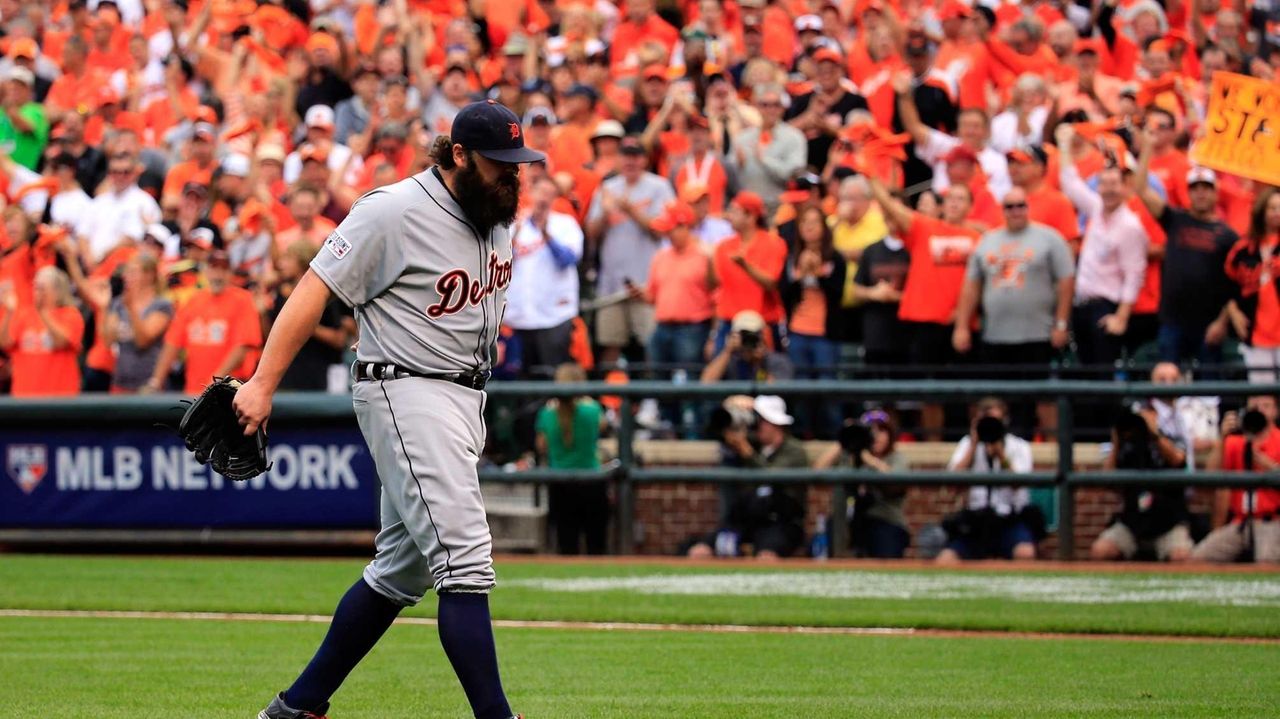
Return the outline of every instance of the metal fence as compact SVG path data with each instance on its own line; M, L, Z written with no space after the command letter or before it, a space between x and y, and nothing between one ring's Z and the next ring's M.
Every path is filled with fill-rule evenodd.
M679 481L716 483L761 481L766 475L769 482L843 486L854 483L873 485L1013 485L1054 488L1058 499L1058 557L1071 560L1074 546L1074 488L1089 486L1119 487L1124 485L1280 488L1280 473L1250 473L1182 470L1082 472L1075 470L1073 405L1082 400L1194 396L1244 397L1261 394L1280 395L1280 384L1263 385L1234 382L1201 382L1194 385L1158 385L1140 383L1053 379L1045 381L794 381L774 383L728 382L703 385L641 380L621 385L600 383L558 384L543 382L502 382L489 385L491 399L613 396L620 399L617 463L607 470L556 470L543 467L511 473L495 467L481 470L481 481L497 482L564 483L606 480L616 484L618 549L625 554L634 550L635 485L646 483ZM633 445L636 429L633 409L640 399L717 401L731 395L773 394L799 399L900 401L969 401L985 397L1056 402L1058 455L1056 471L1010 474L933 471L885 473L847 468L823 470L792 469L767 471L721 467L713 468L644 467L637 464ZM42 427L73 428L149 426L173 414L177 395L28 400L0 399L0 432L5 428L37 429ZM277 396L272 422L300 426L351 422L354 418L349 396L283 393Z

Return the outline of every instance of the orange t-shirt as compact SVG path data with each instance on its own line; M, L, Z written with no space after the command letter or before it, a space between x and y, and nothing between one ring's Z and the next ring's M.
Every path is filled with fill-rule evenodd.
M564 124L552 129L548 158L549 164L558 171L587 165L594 159L590 138L595 130L596 121L592 120L588 125Z
M1189 204L1188 188L1186 178L1191 166L1185 154L1177 150L1171 150L1161 155L1152 157L1149 168L1151 174L1155 175L1165 187L1167 202L1170 206L1184 210Z
M740 266L730 258L741 252L749 264L775 281L781 277L787 256L786 242L774 233L760 229L755 232L754 239L744 247L743 239L735 234L716 246L714 258L715 271L720 284L716 299L716 316L729 321L741 310L753 310L759 312L767 323L777 323L783 318L783 309L777 288L768 292Z
M250 292L242 288L228 287L216 295L207 289L198 291L180 308L165 335L165 342L186 350L185 393L198 394L212 379L219 367L234 349L241 346L256 349L262 345L262 337L260 317ZM245 361L231 374L239 379L246 380L250 377L256 364L255 357L247 356Z
M150 102L143 111L143 115L148 135L144 140L149 146L155 146L161 142L165 133L183 118L175 116L169 97L166 95ZM200 103L198 96L189 88L185 87L180 91L178 101L185 117L193 117Z
M614 32L612 45L610 51L613 74L617 75L624 68L631 53L639 47L641 43L649 41L658 41L669 54L679 38L679 32L656 14L651 14L642 25L627 20L619 24Z
M696 323L710 320L713 315L713 297L708 281L708 270L709 258L701 249L696 239L691 239L689 244L682 253L671 246L661 249L652 260L649 276L648 295L655 308L655 319L659 322L684 323Z
M910 256L910 263L899 307L899 318L906 321L948 324L952 322L964 280L969 256L980 240L980 234L971 229L946 223L919 213L913 213L911 225L901 238Z
M1046 225L1058 231L1066 241L1071 241L1080 236L1081 232L1075 208L1068 198L1061 192L1050 187L1046 184L1035 191L1028 194L1029 212L1029 219L1034 222Z
M79 395L81 387L81 375L78 361L84 330L83 318L75 307L59 307L50 311L51 321L66 337L70 344L62 349L53 349L51 334L32 305L24 305L17 309L10 326L11 343L8 348L11 357L13 378L11 392L13 396Z
M59 111L75 110L82 105L88 107L93 106L98 90L108 82L108 76L100 71L92 69L87 69L78 77L66 73L54 80L45 99L45 104L50 110Z
M993 61L985 45L980 42L947 41L940 45L934 64L938 68L956 78L959 86L959 109L987 109L986 89L989 83L997 87L1002 87L1001 80L1009 75L1008 71Z
M212 182L212 177L215 163L211 162L208 166L202 168L193 160L176 163L167 173L162 192L162 199L177 201L185 185L189 182L197 182L208 187Z
M800 300L794 307L788 323L788 330L793 333L802 335L822 337L826 335L827 302L826 296L819 287L805 287L802 291Z

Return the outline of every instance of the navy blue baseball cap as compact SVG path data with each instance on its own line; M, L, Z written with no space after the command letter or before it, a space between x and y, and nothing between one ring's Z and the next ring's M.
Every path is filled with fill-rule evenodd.
M543 153L525 147L521 120L510 109L494 100L486 100L467 105L454 118L450 134L452 141L493 161L513 164L537 162L546 160Z

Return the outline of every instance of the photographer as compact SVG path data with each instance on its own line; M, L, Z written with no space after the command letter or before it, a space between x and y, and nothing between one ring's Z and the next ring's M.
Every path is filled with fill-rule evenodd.
M1193 545L1188 525L1188 512L1185 491L1179 487L1152 489L1140 487L1126 487L1123 491L1123 509L1112 518L1112 522L1094 542L1090 551L1091 558L1097 560L1133 559L1140 550L1152 554L1161 561L1184 561L1189 558ZM1136 412L1124 409L1117 418L1112 429L1111 450L1104 460L1104 469L1153 470L1186 467L1186 452L1158 430L1156 411L1147 403Z
M910 541L910 535L903 507L907 491L904 485L860 485L849 495L854 499L849 524L851 545L856 556L878 558L902 558ZM896 429L890 416L881 409L865 412L858 421L847 421L839 434L839 442L815 461L813 469L825 469L842 464L858 468L869 468L881 473L902 472L908 469L905 459L895 451Z
M996 557L1024 560L1035 559L1036 543L1044 534L1044 519L1037 507L1030 504L1029 491L1024 487L979 485L969 488L967 508L945 518L942 524L948 536L948 544L936 558L939 563L952 564L962 559L982 559ZM970 471L984 473L1030 473L1033 467L1031 448L1027 441L1010 433L1007 428L1008 406L999 398L985 398L975 406L971 432L959 442L948 465L948 471Z
M765 321L760 314L752 310L742 310L734 316L725 346L704 368L701 377L702 383L712 383L724 380L737 380L763 382L792 379L794 375L793 365L784 353L771 350L764 341Z
M1218 491L1215 499L1213 517L1216 529L1195 546L1191 554L1193 560L1215 562L1233 562L1251 549L1254 562L1280 563L1280 491L1272 489L1226 489ZM1278 412L1276 397L1256 396L1249 399L1243 417L1237 417L1235 412L1227 412L1222 421L1223 441L1213 451L1208 461L1208 468L1241 471L1273 473L1280 469L1280 431L1276 427Z
M772 559L793 555L804 544L805 486L795 484L780 486L760 484L737 487L722 496L727 511L722 513L724 526L709 536L697 539L687 551L689 557L736 556L742 554L742 545L750 544L757 559ZM778 396L759 396L752 401L750 416L732 397L712 418L712 433L721 440L724 463L730 466L761 469L780 468L805 468L809 466L808 457L801 443L789 434L788 427L795 421L786 411L785 402ZM754 424L755 438L751 436L750 424Z

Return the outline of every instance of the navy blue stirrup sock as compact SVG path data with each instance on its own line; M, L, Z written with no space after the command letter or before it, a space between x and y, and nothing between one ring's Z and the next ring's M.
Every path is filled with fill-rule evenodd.
M354 583L337 605L328 633L311 661L294 683L284 694L284 702L294 709L313 710L329 699L356 665L372 648L392 623L402 608L374 590L361 578Z
M445 592L439 595L438 627L441 643L463 687L476 719L510 719L512 714L501 685L489 610L487 594Z

